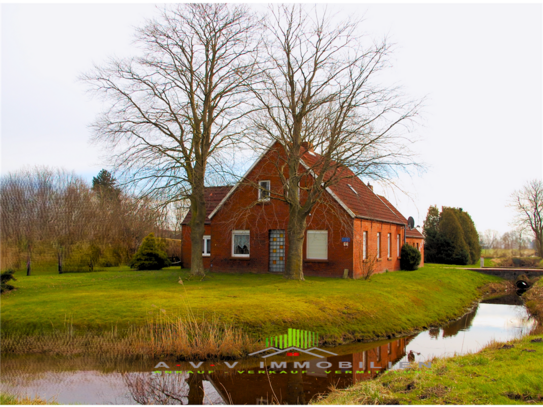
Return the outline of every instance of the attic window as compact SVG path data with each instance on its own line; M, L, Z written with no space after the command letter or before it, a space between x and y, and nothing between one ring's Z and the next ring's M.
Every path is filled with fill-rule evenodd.
M270 199L270 189L271 182L268 180L259 181L258 199L261 201L269 201Z
M358 195L358 192L349 184L348 183L349 188L356 194Z

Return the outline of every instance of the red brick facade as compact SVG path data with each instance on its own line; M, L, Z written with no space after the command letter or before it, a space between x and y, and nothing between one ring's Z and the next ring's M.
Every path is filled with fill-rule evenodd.
M390 209L391 204L374 194L370 188L356 178L333 187L315 207L308 218L304 248L304 275L313 276L343 277L346 269L350 278L360 278L371 265L375 273L400 269L398 253L404 242L406 230L408 241L422 241L422 236L417 230L407 230L407 222L396 209ZM276 246L280 254L283 249L282 262L289 247L286 235L288 216L288 204L278 199L283 194L282 185L277 169L283 150L279 144L274 144L246 175L243 182L234 187L219 187L205 191L216 204L208 206L208 221L205 227L205 235L211 236L211 250L209 256L204 257L204 267L212 271L229 272L270 272L271 231L281 240L283 231L285 241L284 246ZM307 231L324 231L327 236L327 259L309 260L307 251ZM233 254L233 231L249 231L250 253L245 258ZM188 221L190 213L183 223L183 267L190 267L191 245ZM259 200L258 181L270 181L271 200ZM366 261L363 260L363 232L367 232ZM377 256L377 233L381 234L380 255ZM304 162L310 161L315 154L311 153L311 157L304 155ZM301 185L308 185L313 180L308 178ZM215 202L220 195L224 196L219 205ZM301 190L301 199L303 203L305 191ZM390 234L390 255L388 244L388 234ZM398 247L398 234L400 243Z

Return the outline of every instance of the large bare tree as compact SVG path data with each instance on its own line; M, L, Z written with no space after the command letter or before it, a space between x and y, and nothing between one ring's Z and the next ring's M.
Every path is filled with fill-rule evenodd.
M529 182L520 190L513 193L512 198L513 201L511 205L517 212L516 223L522 228L526 228L532 231L534 235L537 256L543 257L543 181L535 179Z
M126 181L137 186L142 194L165 204L189 199L192 215L190 223L192 248L191 261L193 274L200 275L204 273L201 249L206 216L204 187L213 170L221 168L220 151L235 145L239 134L239 119L248 114L245 92L255 73L254 59L259 23L245 7L222 4L185 4L165 9L160 16L138 31L137 43L143 51L141 56L123 60L112 60L106 67L97 67L83 78L91 84L91 88L106 98L109 107L94 124L94 138L112 147L112 162Z
M282 5L271 8L266 24L266 37L262 44L264 54L262 79L252 90L259 109L253 120L252 137L269 142L278 141L285 147L286 159L276 164L283 184L284 195L272 192L271 198L284 200L290 208L287 234L289 247L287 257L285 278L303 279L302 251L307 217L329 187L346 178L363 175L375 179L390 179L397 169L415 164L405 141L410 141L404 125L417 114L418 104L403 100L397 87L383 85L380 73L387 66L391 46L385 41L378 44L370 43L359 34L360 23L356 21L333 23L333 18L327 13L297 5ZM302 156L312 149L319 155L304 167ZM300 199L300 186L304 193L305 201Z

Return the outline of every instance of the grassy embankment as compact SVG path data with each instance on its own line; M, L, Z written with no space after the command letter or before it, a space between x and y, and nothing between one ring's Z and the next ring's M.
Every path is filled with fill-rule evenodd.
M25 397L18 397L10 395L4 393L0 393L0 405L38 405L59 404L53 401L47 401L42 399L38 397L33 398Z
M502 344L497 342L491 344L478 353L448 358L433 359L431 368L415 368L399 371L388 371L375 380L358 383L347 389L334 391L324 399L319 400L316 404L466 404L525 404L530 403L543 404L543 344L540 326L538 333ZM543 316L543 278L525 294L527 307L533 315Z
M188 280L188 271L170 268L160 271L133 271L121 268L92 273L58 274L34 272L34 276L17 275L17 290L2 297L2 353L111 353L119 355L167 355L208 357L219 356L240 357L255 348L263 337L285 333L289 327L319 332L322 341L329 344L406 333L457 318L481 295L480 287L490 283L497 283L501 279L449 266L428 265L414 272L398 272L376 275L369 281L309 277L305 282L290 281L276 275L262 274L229 274L211 273L203 280Z

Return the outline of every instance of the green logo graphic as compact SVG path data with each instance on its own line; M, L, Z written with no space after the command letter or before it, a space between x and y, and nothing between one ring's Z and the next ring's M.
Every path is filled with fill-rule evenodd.
M302 330L289 328L287 334L277 336L265 339L265 347L274 347L280 349L284 349L294 347L301 349L308 349L313 347L318 346L318 333Z

